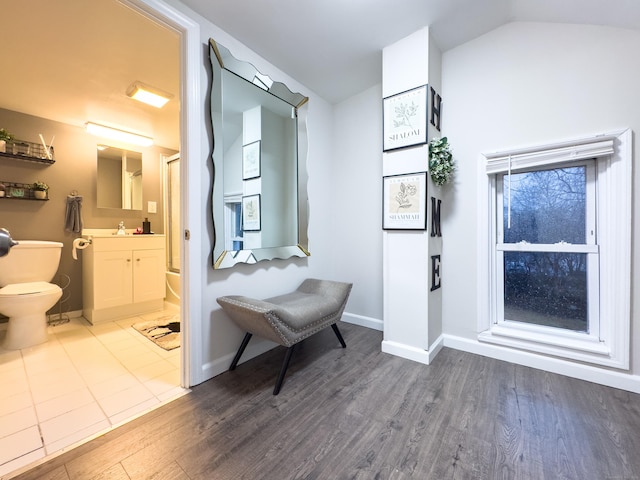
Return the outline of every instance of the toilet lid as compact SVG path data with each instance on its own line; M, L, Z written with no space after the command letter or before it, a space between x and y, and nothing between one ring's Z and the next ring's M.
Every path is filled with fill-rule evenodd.
M0 289L0 296L19 295L35 294L52 293L60 290L60 286L46 282L29 282L27 283L20 283L8 285Z

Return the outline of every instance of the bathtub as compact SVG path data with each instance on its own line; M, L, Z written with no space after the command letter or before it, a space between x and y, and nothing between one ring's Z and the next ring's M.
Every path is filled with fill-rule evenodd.
M170 271L166 271L166 292L165 301L176 305L180 305L180 298L181 278L179 273L172 272Z

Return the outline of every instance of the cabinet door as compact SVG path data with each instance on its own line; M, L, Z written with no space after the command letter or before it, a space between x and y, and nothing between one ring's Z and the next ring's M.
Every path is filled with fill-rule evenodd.
M132 264L130 251L108 251L106 252L95 252L94 275L94 290L95 294L94 303L94 307L98 309L111 307L128 304L132 303Z
M133 298L134 302L141 302L151 300L161 299L165 297L165 249L154 249L152 250L133 250Z

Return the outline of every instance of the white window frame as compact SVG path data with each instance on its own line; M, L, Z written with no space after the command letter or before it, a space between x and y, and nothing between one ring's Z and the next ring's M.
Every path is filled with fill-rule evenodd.
M479 235L478 240L478 340L546 355L629 370L631 278L631 228L632 132L628 130L524 149L518 149L481 155L478 176ZM498 257L502 253L496 248L498 231L496 211L498 204L496 175L502 172L561 166L596 157L596 217L598 242L599 295L591 300L590 308L598 308L599 322L597 336L581 334L577 332L514 322L501 322L498 304L502 303Z
M242 193L233 193L224 195L224 211L225 233L225 237L224 241L225 245L225 250L230 251L234 251L233 244L234 241L244 242L243 236L237 236L232 232L236 232L236 224L237 214L234 205L241 204L242 200Z
M585 242L581 244L541 244L519 243L504 243L504 222L502 216L504 202L506 202L504 188L509 188L508 178L509 172L494 174L498 176L503 175L505 180L501 182L497 178L496 193L496 236L491 243L496 245L496 254L494 266L496 282L496 317L493 321L501 326L519 331L526 338L531 335L542 335L547 338L547 343L565 343L570 340L579 340L587 343L591 350L601 351L599 320L599 264L598 257L599 251L596 241L596 160L591 159L559 165L555 164L524 170L530 172L559 168L578 167L585 167L586 183L586 192ZM589 332L579 332L518 322L516 318L504 318L504 302L498 300L504 298L504 252L558 252L579 253L587 255L588 320ZM522 172L512 168L510 173L515 174Z

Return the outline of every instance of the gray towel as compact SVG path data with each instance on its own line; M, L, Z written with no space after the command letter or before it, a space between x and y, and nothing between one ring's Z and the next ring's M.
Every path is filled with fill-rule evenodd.
M82 196L75 196L69 195L67 197L67 201L65 217L65 230L70 232L81 233L83 227L82 222L81 208L82 204Z

